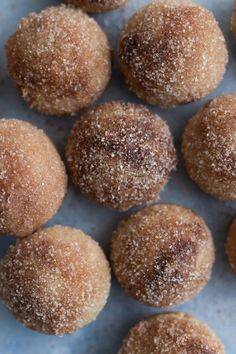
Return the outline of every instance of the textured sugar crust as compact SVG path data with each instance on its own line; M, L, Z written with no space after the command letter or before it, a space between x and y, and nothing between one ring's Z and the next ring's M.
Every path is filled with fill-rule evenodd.
M107 37L97 23L81 11L63 5L56 7L50 7L38 14L32 13L27 17L21 20L18 30L11 36L6 45L6 51L9 73L14 80L23 97L31 107L43 113L54 115L62 115L73 114L88 106L101 95L110 78L111 72L111 52Z
M138 11L133 15L126 25L121 36L119 48L119 54L120 66L126 81L130 88L140 98L151 104L167 107L171 107L200 99L216 88L223 77L228 59L226 44L224 37L212 13L190 1L171 1L157 0Z
M162 119L143 106L124 102L115 101L110 103L105 103L91 111L75 124L69 138L66 151L67 159L73 182L80 187L81 191L94 201L115 209L124 210L136 205L155 199L168 181L172 172L176 166L176 154L171 134L167 125Z
M67 3L80 8L84 11L86 12L93 13L99 13L106 12L112 10L114 10L124 5L127 1L128 0L65 0L66 2Z
M215 255L215 250L211 233L204 221L190 210L175 205L167 204L161 204L149 207L143 209L122 222L114 233L111 244L111 257L112 267L118 281L125 291L139 301L147 305L159 307L165 307L180 304L188 300L197 295L207 283L210 278Z
M119 352L119 354L198 354L225 354L223 346L219 339L211 329L194 317L190 315L182 313L170 313L151 317L138 323L138 324L131 329L123 344L122 348Z
M101 248L92 238L75 229L61 226L57 226L38 231L38 232L17 242L16 246L11 246L7 254L0 264L0 297L18 320L31 329L49 334L62 335L73 332L77 329L86 325L95 319L106 303L110 289L110 270L109 265Z
M234 7L232 16L231 21L231 28L236 38L236 0L234 0Z
M14 119L1 119L0 122L0 234L7 234L19 236L24 236L30 234L51 218L58 210L66 193L67 187L67 177L64 165L53 143L43 131L26 122Z
M190 120L186 127L183 137L182 149L184 156L187 170L190 176L197 185L205 192L219 199L226 200L236 200L236 94L228 94L230 95L221 96L209 102Z
M236 274L236 218L235 218L230 228L227 239L226 248L226 252L228 256L230 264L235 274Z

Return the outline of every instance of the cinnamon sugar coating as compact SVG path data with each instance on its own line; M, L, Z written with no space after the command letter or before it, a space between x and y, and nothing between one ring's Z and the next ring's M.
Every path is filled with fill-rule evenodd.
M228 59L226 44L224 37L212 13L188 0L156 0L135 13L125 26L120 41L119 54L120 66L126 81L131 90L135 92L138 97L149 103L163 107L172 107L184 103L195 101L207 95L216 88L223 77Z
M210 278L215 255L213 240L210 231L203 220L190 210L182 207L170 204L160 204L145 208L122 222L114 233L111 245L111 260L113 269L118 281L125 291L139 301L147 305L159 307L165 307L180 304L190 299L200 292L206 284Z
M124 102L115 101L101 105L91 111L75 124L68 141L66 152L69 169L74 183L79 186L82 192L95 201L109 207L120 210L125 210L131 207L157 198L160 192L167 182L176 165L176 154L171 134L167 125L163 120L143 106Z
M61 226L56 226L41 230L32 235L18 241L16 246L12 246L0 264L0 296L3 301L19 321L29 328L48 334L63 335L74 331L85 326L95 319L106 303L110 288L110 270L109 265L102 250L94 240L79 230Z
M90 13L101 13L109 11L114 10L124 5L127 1L128 0L65 0L67 3L80 8L84 11Z
M67 187L67 177L64 165L54 145L47 135L41 130L26 122L14 119L1 119L0 122L0 234L8 234L18 236L25 236L30 234L51 218L58 210L66 193Z
M31 107L43 113L54 115L64 115L73 114L88 106L101 95L110 78L111 70L111 52L107 37L98 24L79 9L74 9L63 5L55 7L50 7L38 14L32 13L22 19L18 29L9 39L6 45L6 50L9 73L14 80L23 97Z
M122 348L119 352L119 354L200 354L225 354L223 346L216 334L206 325L193 316L183 313L177 312L179 313L171 313L154 316L141 321L131 329L124 341Z
M226 200L236 200L236 94L228 94L230 95L221 96L210 101L191 119L187 125L183 135L183 140L182 149L184 156L187 170L190 176L197 185L205 192L219 199Z
M232 268L236 275L236 218L235 218L230 228L227 239L226 248L226 252L228 256L230 264Z

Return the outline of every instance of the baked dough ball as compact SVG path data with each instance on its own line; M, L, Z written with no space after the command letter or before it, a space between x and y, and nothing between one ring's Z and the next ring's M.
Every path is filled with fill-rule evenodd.
M225 352L220 340L210 328L196 318L190 315L182 313L169 313L151 317L140 322L131 329L124 341L122 348L118 354L188 354L224 354Z
M160 192L168 181L171 173L176 167L176 154L171 134L166 123L143 106L130 103L116 101L103 104L91 111L75 124L69 139L67 147L67 159L73 182L80 187L81 191L93 200L106 206L120 210L125 210L131 207L151 200L158 197Z
M125 27L121 36L119 52L120 65L126 81L130 88L140 98L151 104L167 107L198 100L216 88L223 77L228 57L225 40L216 20L211 12L187 0L156 0L134 14Z
M77 7L80 7L83 11L91 13L100 13L116 9L122 6L126 3L127 0L66 0L67 3Z
M19 321L29 328L48 334L63 335L74 331L85 326L95 319L106 303L110 288L110 271L108 263L102 250L94 240L79 230L61 226L55 226L40 231L17 242L16 246L11 247L0 265L0 279L1 287L0 292L1 298Z
M183 140L182 149L188 173L195 183L205 192L219 199L226 200L236 200L236 94L229 94L231 95L222 96L215 99L206 104L188 123L183 136Z
M30 106L43 113L55 115L73 114L88 106L101 95L110 78L111 70L111 54L107 37L97 23L81 11L63 5L56 7L50 7L38 14L32 13L27 17L22 19L16 32L11 36L6 45L6 50L9 72L21 93Z
M234 0L234 6L231 22L231 27L233 32L236 38L236 0Z
M0 122L0 234L8 234L18 236L24 236L30 234L35 230L45 223L58 211L67 190L67 177L64 165L54 145L45 133L32 125L26 122L14 119L1 119Z
M111 247L111 259L114 272L120 285L132 296L139 301L147 305L159 307L164 307L171 306L183 303L198 294L206 284L210 278L215 255L213 240L210 231L203 220L190 210L182 207L170 204L161 204L149 207L143 209L122 222L113 236Z
M234 272L236 273L236 218L235 218L230 228L228 235L226 246L226 250L229 260L231 266Z

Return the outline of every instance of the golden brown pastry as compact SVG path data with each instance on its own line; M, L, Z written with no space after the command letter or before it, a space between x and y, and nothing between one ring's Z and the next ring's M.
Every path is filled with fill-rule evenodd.
M158 204L143 209L121 222L113 236L111 246L111 259L113 270L119 283L123 287L126 292L139 301L149 306L162 307L167 307L183 303L195 296L202 290L210 278L215 255L215 251L211 233L203 219L199 217L190 210L173 204Z
M30 234L48 221L58 210L66 193L67 187L67 177L64 165L53 143L45 133L29 123L20 120L12 119L1 119L0 122L0 234L8 234L18 236L25 236Z
M74 125L67 146L66 155L73 182L80 187L81 191L91 199L106 206L119 210L125 210L131 207L157 198L169 179L176 165L176 155L172 136L166 123L159 117L143 106L124 102L115 101L103 104L88 113Z
M41 230L30 236L18 241L16 245L11 247L6 255L0 263L0 296L3 301L19 321L29 328L48 334L63 335L74 331L85 326L95 319L106 303L110 288L110 270L109 265L101 248L93 239L78 230L61 226L56 226Z
M204 8L195 4L189 0L156 0L136 12L127 23L121 36L119 50L120 66L126 81L131 90L135 92L138 97L149 103L163 107L171 107L180 104L195 101L207 95L218 86L224 75L228 57L225 39L212 13Z
M20 92L29 105L41 112L52 115L62 115L73 114L88 106L100 96L109 81L111 72L111 55L109 43L106 35L94 20L81 11L63 5L56 7L50 7L38 14L32 13L27 17L22 19L16 32L11 36L6 45L6 50L9 72Z
M187 170L189 175L198 186L205 192L219 199L226 200L236 200L236 94L228 94L230 95L221 96L210 101L189 121L184 132L182 148Z
M132 328L125 339L119 354L202 354L224 354L225 352L222 344L214 332L206 325L193 316L181 312L177 313L171 313L154 316L140 322Z

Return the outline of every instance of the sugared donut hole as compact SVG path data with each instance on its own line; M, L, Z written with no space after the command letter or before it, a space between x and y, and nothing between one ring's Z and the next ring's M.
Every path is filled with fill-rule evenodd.
M32 329L48 334L63 335L74 331L85 326L95 319L106 303L110 288L110 272L109 265L101 248L92 238L75 229L61 226L54 226L40 231L17 242L16 246L12 246L0 264L0 297L20 322Z
M184 132L183 137L182 149L188 173L194 182L205 192L219 199L226 200L236 200L236 94L228 94L230 95L221 96L210 101L189 121Z
M213 240L210 232L204 221L190 210L171 204L160 204L145 208L122 222L114 233L111 245L111 259L113 270L119 283L123 287L126 292L139 301L149 306L166 307L183 303L195 296L200 292L209 280L211 273L215 255Z
M106 35L95 21L80 10L64 6L50 7L38 14L32 13L21 20L19 28L9 39L6 45L6 50L9 73L14 80L23 97L31 107L43 113L54 115L64 115L73 114L88 106L99 97L110 79L111 69L111 53L109 43Z
M138 324L131 329L124 341L119 354L148 354L152 353L169 354L192 353L205 354L225 354L224 348L218 337L216 335L210 328L193 316L182 313L169 313L151 317L139 322Z
M68 141L66 155L73 182L80 187L81 191L94 201L109 207L120 210L125 210L131 207L154 199L158 197L162 189L168 181L170 176L176 165L176 154L171 134L168 127L164 121L143 106L124 102L116 101L102 104L87 114L74 125Z
M64 165L53 143L43 131L26 122L14 119L1 119L0 122L0 234L8 234L18 236L25 236L30 234L50 219L58 210L66 193L67 187L67 177Z
M133 15L124 28L120 41L119 50L120 66L129 87L139 97L148 103L165 107L171 107L180 104L195 101L207 95L216 88L223 77L228 57L225 39L212 13L190 1L173 0L157 0L139 10Z

